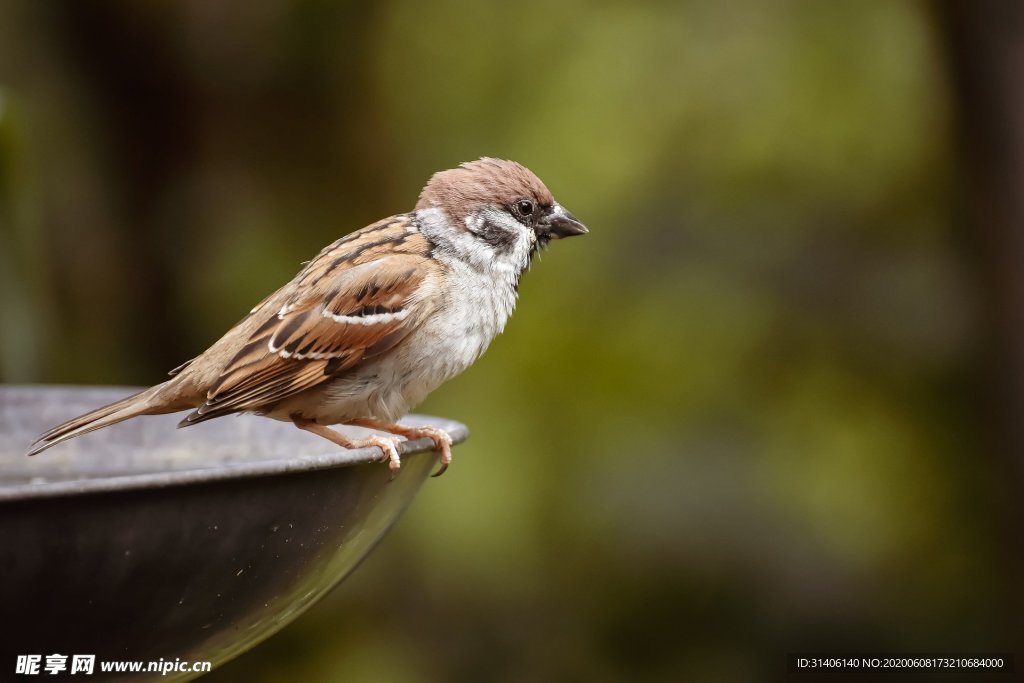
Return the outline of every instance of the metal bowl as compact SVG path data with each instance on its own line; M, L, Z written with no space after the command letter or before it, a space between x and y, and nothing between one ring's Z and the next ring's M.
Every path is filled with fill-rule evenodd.
M177 415L142 417L72 440L31 459L24 454L33 437L56 423L125 396L129 389L48 387L9 387L0 389L0 612L5 620L2 667L13 667L18 655L75 654L96 655L96 674L101 661L210 661L214 667L244 652L291 622L349 574L404 511L438 460L428 439L402 444L403 467L393 480L377 448L348 451L282 422L251 416L219 419L176 431ZM410 415L407 424L430 424L446 430L458 444L469 434L463 425L447 420ZM177 673L162 680L184 680L197 675Z

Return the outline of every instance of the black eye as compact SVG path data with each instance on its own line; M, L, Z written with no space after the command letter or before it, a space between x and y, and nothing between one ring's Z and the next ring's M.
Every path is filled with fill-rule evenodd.
M522 199L517 201L515 207L518 214L524 217L529 216L534 212L535 207L534 202L528 199Z

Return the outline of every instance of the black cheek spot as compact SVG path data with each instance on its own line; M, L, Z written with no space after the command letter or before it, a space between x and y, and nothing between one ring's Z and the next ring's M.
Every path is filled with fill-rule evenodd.
M510 251L517 241L517 236L513 233L490 221L484 221L479 232L473 232L474 235L491 246L498 250L505 251Z

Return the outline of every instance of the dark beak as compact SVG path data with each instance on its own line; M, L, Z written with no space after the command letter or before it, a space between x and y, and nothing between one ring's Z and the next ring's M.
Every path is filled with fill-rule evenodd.
M560 205L555 203L547 216L542 219L541 224L547 228L548 235L552 238L562 238L586 234L590 231L577 219Z

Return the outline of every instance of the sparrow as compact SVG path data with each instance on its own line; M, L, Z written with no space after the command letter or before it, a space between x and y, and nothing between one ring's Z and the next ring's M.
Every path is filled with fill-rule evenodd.
M538 176L517 162L485 157L433 175L422 191L413 211L386 218L345 236L326 247L288 283L262 301L206 351L170 372L171 379L49 429L30 446L32 456L64 441L142 415L191 411L177 426L186 427L229 414L252 413L288 422L345 448L378 447L393 473L401 467L398 444L404 439L430 438L440 455L439 476L451 462L451 438L439 428L402 426L396 421L440 385L469 367L503 329L517 302L519 281L535 255L552 240L588 233L587 228L557 202ZM360 425L386 434L351 439L328 425Z

